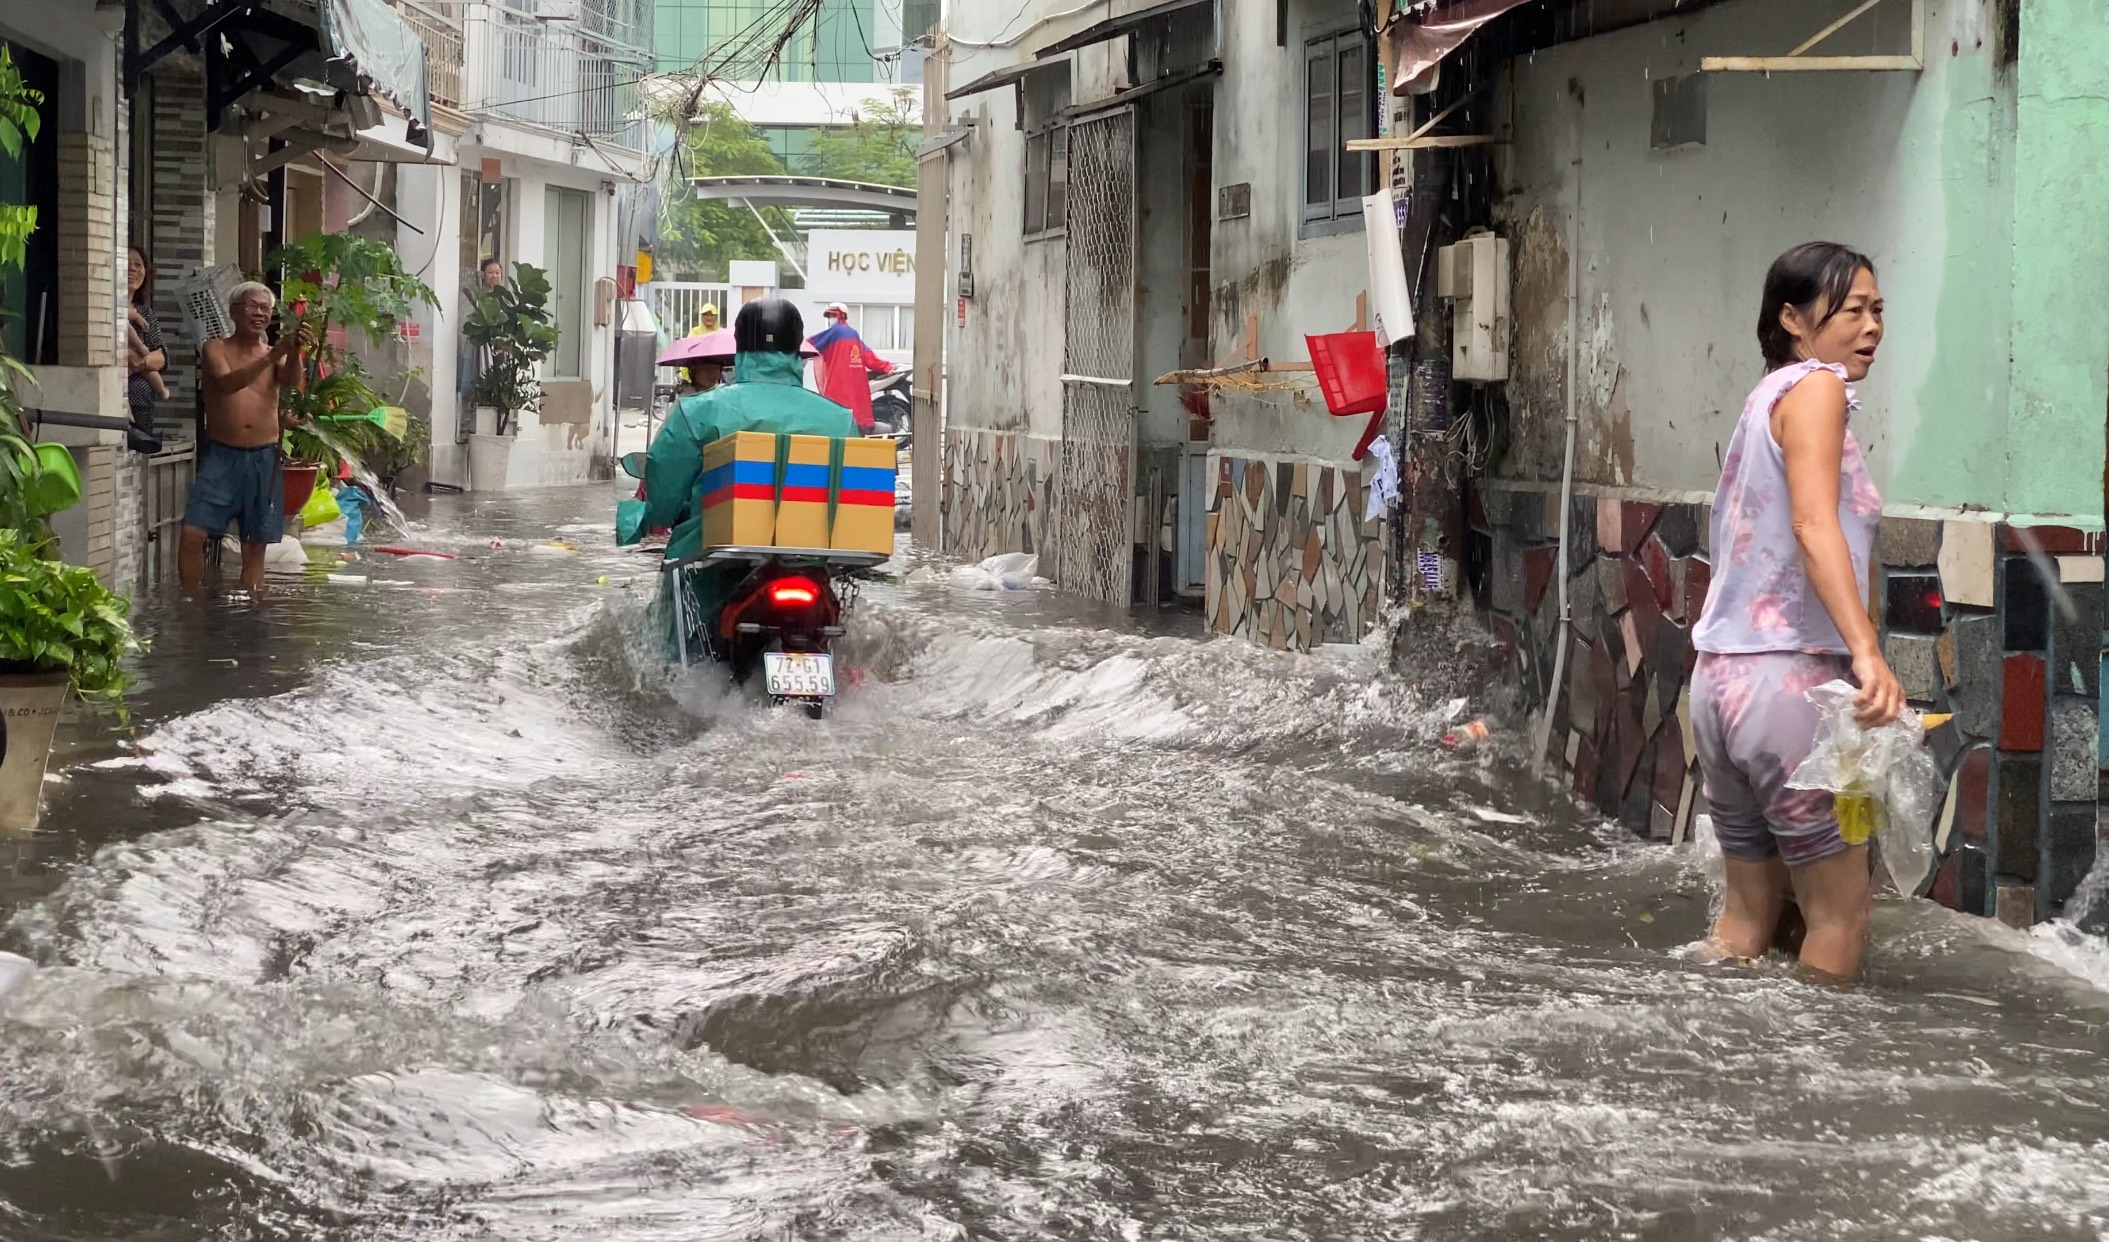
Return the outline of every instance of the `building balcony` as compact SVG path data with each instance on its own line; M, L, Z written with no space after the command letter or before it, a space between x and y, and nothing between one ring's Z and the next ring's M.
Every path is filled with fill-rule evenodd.
M632 0L542 0L538 8L533 0L469 0L454 7L462 16L462 110L634 152L647 150L648 129L642 81L651 70L649 6Z
M430 97L433 103L458 110L463 107L462 92L464 57L464 32L461 0L390 0L391 5L404 22L416 32L426 46Z

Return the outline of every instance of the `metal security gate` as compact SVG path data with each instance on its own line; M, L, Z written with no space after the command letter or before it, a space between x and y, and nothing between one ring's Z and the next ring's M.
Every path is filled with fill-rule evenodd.
M1137 291L1134 112L1124 109L1072 122L1069 138L1064 393L1059 495L1053 544L1055 579L1064 589L1112 604L1132 603L1134 475L1137 433L1136 363Z

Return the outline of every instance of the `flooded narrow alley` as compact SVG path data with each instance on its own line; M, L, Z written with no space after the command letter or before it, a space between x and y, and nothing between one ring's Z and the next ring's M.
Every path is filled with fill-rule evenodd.
M1831 992L1782 974L1700 971L1674 956L1705 924L1710 891L1696 853L1651 846L1578 813L1500 764L1440 752L1433 713L1383 674L1376 646L1293 656L1182 632L1139 633L1049 594L968 592L939 581L868 589L851 636L874 677L825 722L744 705L703 675L679 682L634 642L649 563L608 545L604 488L436 503L425 537L458 561L374 563L278 589L260 604L148 605L136 748L89 727L63 736L45 835L5 843L0 944L41 966L8 1003L0 1094L0 1237L11 1239L545 1239L2094 1238L2109 1225L2109 1122L2102 1110L2109 960L2050 925L2032 937L1918 902L1881 908L1865 986Z

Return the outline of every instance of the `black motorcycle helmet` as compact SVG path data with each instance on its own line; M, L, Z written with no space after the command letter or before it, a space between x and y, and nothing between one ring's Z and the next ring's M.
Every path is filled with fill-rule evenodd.
M737 353L779 353L797 355L805 340L802 315L792 302L780 298L764 298L743 305L736 316L734 329Z

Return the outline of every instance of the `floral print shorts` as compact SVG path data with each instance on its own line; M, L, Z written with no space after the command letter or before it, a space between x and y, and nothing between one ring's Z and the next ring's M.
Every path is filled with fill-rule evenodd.
M1845 851L1831 793L1788 788L1787 782L1813 747L1819 716L1805 696L1809 688L1850 675L1850 661L1844 656L1781 652L1750 654L1700 653L1692 682L1692 722L1705 793L1715 831L1726 858L1758 863L1780 854L1791 868Z

